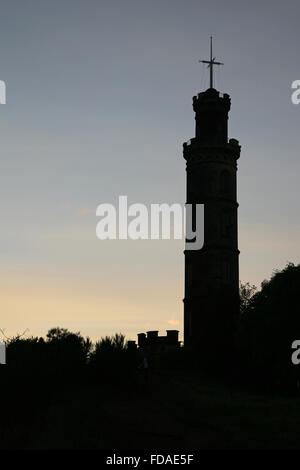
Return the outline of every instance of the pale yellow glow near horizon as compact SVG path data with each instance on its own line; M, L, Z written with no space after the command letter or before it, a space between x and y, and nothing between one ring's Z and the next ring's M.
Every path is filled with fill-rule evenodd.
M133 289L118 287L108 283L97 290L97 286L89 281L68 280L56 278L6 278L0 277L2 287L1 302L1 321L0 328L4 329L7 336L13 336L28 329L26 336L36 335L45 336L49 328L57 326L67 328L72 331L80 331L84 336L88 336L94 341L104 336L120 332L125 334L126 338L136 340L137 333L153 329L159 329L161 334L165 334L165 329L178 329L182 331L182 318L183 305L171 282L163 286L138 285Z
M102 257L103 266L97 262L97 271L85 266L81 271L72 266L65 270L51 270L47 262L44 266L36 265L22 271L15 268L0 271L1 293L0 297L1 309L0 328L3 328L8 336L14 336L28 328L27 336L34 335L44 336L51 327L59 326L74 331L79 331L85 336L90 336L94 341L104 336L120 332L128 339L137 339L137 333L155 329L164 335L166 329L178 329L182 340L183 330L183 312L184 280L183 255L179 245L154 245L152 246L132 243L120 245L106 245L113 247L114 262L109 263L112 256L108 253L106 258ZM294 254L298 252L299 229L269 226L265 224L240 224L239 232L240 264L240 280L256 284L258 288L265 278L269 279L274 269L282 269L288 261L299 263ZM123 248L128 250L126 256L121 257ZM133 251L128 251L129 246Z

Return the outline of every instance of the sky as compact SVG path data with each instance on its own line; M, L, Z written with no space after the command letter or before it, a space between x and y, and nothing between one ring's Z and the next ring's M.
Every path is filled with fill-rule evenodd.
M45 335L49 327L60 326L96 338L122 331L128 339L136 339L136 333L150 330L183 329L184 263L183 242L179 240L101 240L96 238L96 207L101 203L117 203L119 195L127 195L129 203L185 203L185 162L182 156L182 144L195 135L192 96L208 88L209 74L200 60L209 57L209 36L214 35L214 56L225 64L216 71L216 88L231 95L232 106L229 117L229 137L239 139L242 149L238 172L240 279L258 285L276 269L282 269L288 261L299 263L299 131L300 107L291 103L291 83L300 78L299 39L300 2L257 1L135 0L0 0L0 79L6 82L6 105L0 105L0 194L1 218L0 243L0 325L9 337L28 329L28 335Z

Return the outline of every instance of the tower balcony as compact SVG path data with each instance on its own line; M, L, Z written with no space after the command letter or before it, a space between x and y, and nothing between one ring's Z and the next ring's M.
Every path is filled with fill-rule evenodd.
M240 156L241 147L238 140L231 138L228 143L209 145L203 143L196 138L193 138L183 144L183 156L185 160L220 160L218 161L227 160L237 160Z

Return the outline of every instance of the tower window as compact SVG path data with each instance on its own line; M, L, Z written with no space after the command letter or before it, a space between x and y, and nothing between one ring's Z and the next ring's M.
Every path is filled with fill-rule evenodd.
M193 280L193 271L192 266L190 263L187 267L187 284L188 286L192 286Z
M189 335L191 338L192 334L192 315L190 311L189 316Z
M234 222L234 215L232 211L228 210L223 210L221 216L221 233L222 237L226 238L230 238L233 236Z
M220 189L221 193L227 194L230 193L230 180L231 180L230 176L230 172L227 170L223 170L220 175Z
M227 259L223 259L222 266L223 274L223 278L224 282L230 282L231 280L231 265L229 259L225 258Z

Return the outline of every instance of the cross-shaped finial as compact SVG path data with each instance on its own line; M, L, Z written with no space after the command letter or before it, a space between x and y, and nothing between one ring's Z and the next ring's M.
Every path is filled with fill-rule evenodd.
M220 62L216 62L212 55L212 35L210 38L210 59L209 61L205 60L199 60L199 62L208 64L208 68L210 68L210 88L213 88L213 66L216 65L224 65L224 64Z

